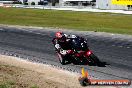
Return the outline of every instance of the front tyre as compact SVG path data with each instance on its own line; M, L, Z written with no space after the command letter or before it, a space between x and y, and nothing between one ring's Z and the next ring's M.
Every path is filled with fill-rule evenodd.
M57 53L57 54L59 58L60 63L63 65L67 64L65 62L65 58L59 53Z

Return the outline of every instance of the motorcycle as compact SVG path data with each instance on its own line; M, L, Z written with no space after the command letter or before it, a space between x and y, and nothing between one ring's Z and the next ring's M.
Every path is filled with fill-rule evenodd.
M67 64L66 63L66 62L70 62L71 63L80 65L81 64L88 64L97 65L101 62L100 61L97 56L95 56L93 52L88 48L86 41L82 40L84 39L78 38L72 38L70 42L71 49L69 50L67 50L63 51L65 50L61 51L63 52L56 50L56 52L59 58L60 63L63 65ZM62 53L65 53L65 55L60 54Z

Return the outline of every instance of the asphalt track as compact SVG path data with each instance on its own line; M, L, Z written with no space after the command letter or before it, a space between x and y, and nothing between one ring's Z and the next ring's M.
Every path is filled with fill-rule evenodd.
M102 62L105 62L105 66L100 67L96 66L80 65L76 65L70 64L64 65L64 66L60 64L54 50L54 48L51 41L54 36L55 31L49 30L44 30L33 28L35 29L29 28L24 28L6 27L0 27L0 53L3 54L10 55L23 58L23 59L27 59L33 61L46 64L50 64L57 67L71 71L75 72L79 72L81 71L81 67L84 67L89 73L93 78L108 79L128 79L132 80L132 37L131 37L128 39L121 39L109 37L105 37L99 36L93 34L89 34L85 33L86 34L78 33L74 32L74 34L79 34L77 35L83 36L87 39L89 46L90 44L90 49L97 55ZM73 33L71 32L66 32L69 33Z

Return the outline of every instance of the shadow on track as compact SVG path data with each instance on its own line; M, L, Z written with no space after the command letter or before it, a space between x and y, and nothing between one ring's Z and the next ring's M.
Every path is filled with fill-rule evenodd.
M102 67L106 67L106 65L111 65L106 62L99 61L99 62L95 64L91 63L79 62L74 62L68 61L64 64L66 65L71 64L71 63L75 65L82 65L95 66Z

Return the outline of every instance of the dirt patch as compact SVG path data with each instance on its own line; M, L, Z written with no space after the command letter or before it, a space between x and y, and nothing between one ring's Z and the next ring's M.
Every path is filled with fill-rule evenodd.
M59 69L54 68L48 65L40 64L31 62L24 60L23 60L19 58L8 56L0 55L0 88L82 88L79 83L78 80L79 74L72 73L68 71L66 71ZM87 87L90 88L96 88L92 86L91 86ZM114 88L112 87L106 87L109 88ZM98 88L103 88L101 87L96 87Z
M38 64L26 61L19 58L12 57L8 56L0 55L0 84L1 84L5 83L9 85L9 84L13 84L13 88L31 88L33 86L37 86L39 88L71 88L75 87L77 88L82 87L78 84L80 83L74 83L73 81L78 79L77 76L72 73L68 72L53 68L47 65Z

